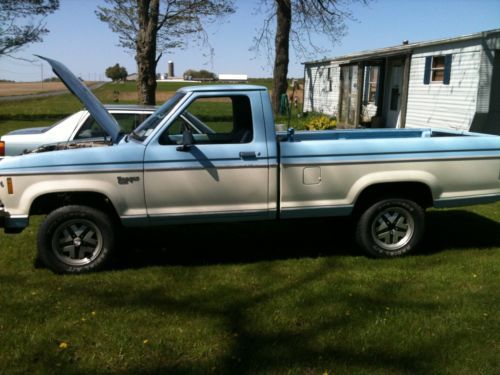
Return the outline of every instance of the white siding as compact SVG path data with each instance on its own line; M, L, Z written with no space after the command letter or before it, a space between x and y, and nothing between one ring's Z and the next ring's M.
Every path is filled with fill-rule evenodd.
M337 115L338 107L340 83L340 67L337 65L306 65L305 70L304 97L304 112L315 112L324 113L330 115ZM330 69L330 78L328 78L328 69ZM330 80L331 82L331 92L330 89Z
M413 54L411 62L406 123L406 127L430 127L463 130L469 130L476 108L478 94L479 74L482 48L478 41L470 41L465 43L436 46L418 50ZM449 86L442 83L432 83L425 85L423 81L426 56L443 55L452 54L451 73Z
M491 51L483 50L481 54L481 59L479 73L478 97L477 108L477 113L488 113L489 109L491 90L492 89L491 85L493 70L493 63L494 57Z

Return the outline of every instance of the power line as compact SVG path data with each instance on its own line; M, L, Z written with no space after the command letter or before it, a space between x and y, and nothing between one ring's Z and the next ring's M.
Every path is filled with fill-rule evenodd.
M31 75L35 75L39 73L31 72L20 72L12 71L1 68L0 67L0 72L2 72L14 74Z

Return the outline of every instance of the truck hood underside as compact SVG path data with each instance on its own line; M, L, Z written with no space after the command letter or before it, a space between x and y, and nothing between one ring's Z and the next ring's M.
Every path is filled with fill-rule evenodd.
M63 64L55 60L37 55L40 58L48 62L51 66L53 71L62 81L65 85L82 103L87 109L99 125L108 133L111 138L113 143L118 143L121 135L119 126L115 119L109 113L91 91Z

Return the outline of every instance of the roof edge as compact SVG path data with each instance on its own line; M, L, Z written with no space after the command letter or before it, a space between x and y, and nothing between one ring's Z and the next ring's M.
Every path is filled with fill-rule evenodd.
M500 29L493 29L472 34L468 34L456 37L437 39L428 41L411 43L407 44L362 51L330 58L326 58L322 59L303 62L300 64L307 65L320 64L320 63L344 61L348 62L352 60L358 59L375 55L380 55L380 57L393 55L399 53L409 52L416 48L420 48L449 43L453 43L477 39L482 39L490 37L496 34L500 37Z

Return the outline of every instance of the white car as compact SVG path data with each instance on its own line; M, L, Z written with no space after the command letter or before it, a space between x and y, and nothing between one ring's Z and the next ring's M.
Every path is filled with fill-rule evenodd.
M0 154L0 158L4 156L12 156L22 154L39 147L45 145L67 142L93 140L110 137L94 119L87 110L81 110L69 116L50 126L15 130L5 135L0 138L0 153L3 148L5 154ZM114 116L124 134L128 134L140 124L157 109L153 106L125 105L105 105L106 109Z

